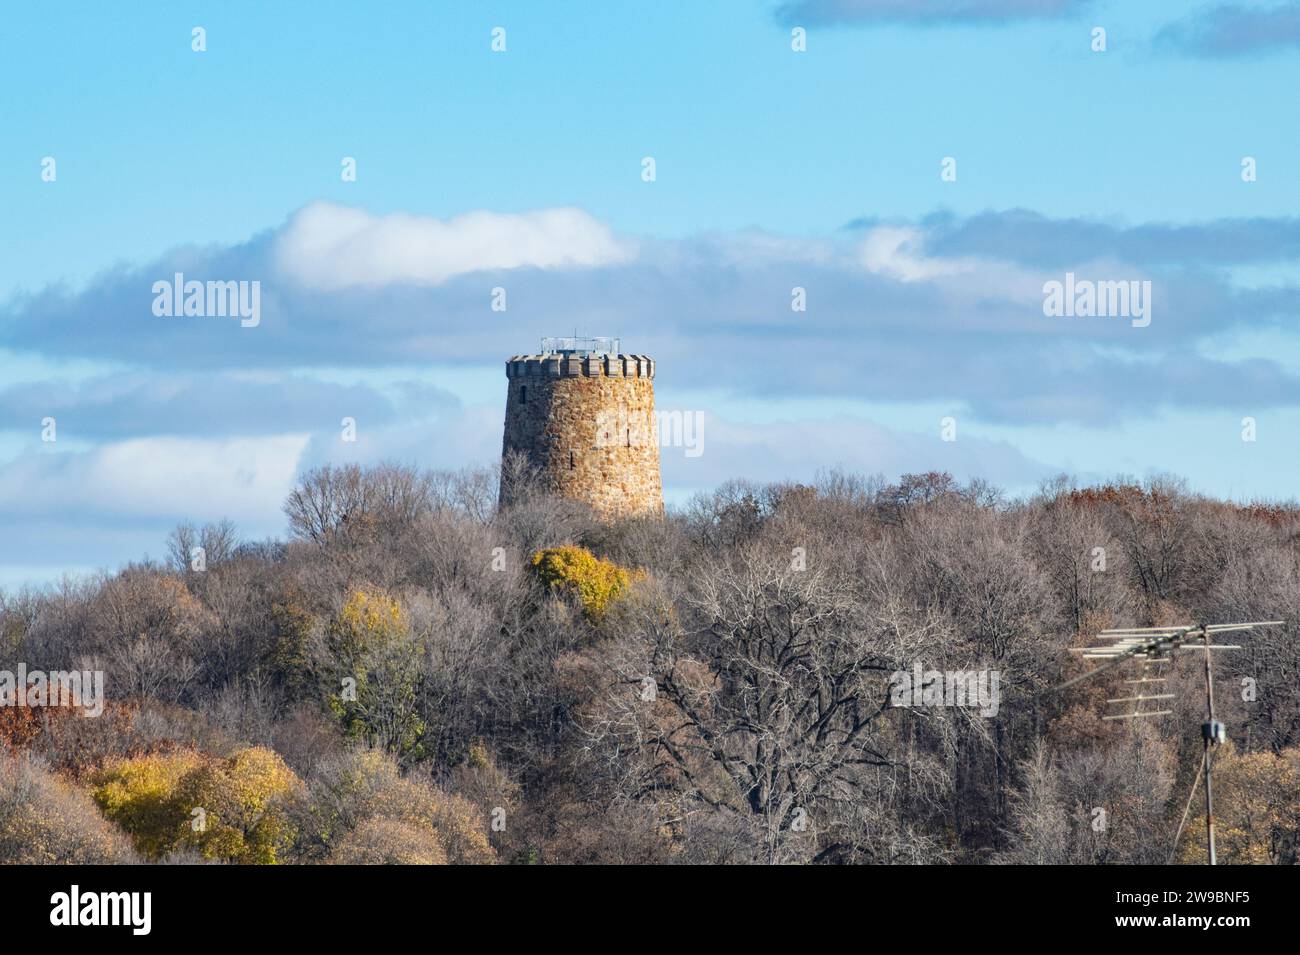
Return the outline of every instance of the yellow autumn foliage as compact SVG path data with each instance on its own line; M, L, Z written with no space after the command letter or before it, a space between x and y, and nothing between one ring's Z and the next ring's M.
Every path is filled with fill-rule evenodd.
M208 757L192 751L149 755L113 761L93 777L93 797L105 815L129 834L138 852L153 860L175 850L189 848L207 858L239 863L275 864L293 836L284 803L297 791L300 781L277 754L260 746L241 749L225 759Z
M540 550L533 555L531 563L542 582L554 591L567 593L577 597L589 619L599 623L614 600L628 592L632 583L640 575L611 561L598 558L585 548L569 545Z
M209 761L185 777L178 787L176 797L189 823L182 831L181 844L195 849L204 857L237 863L276 864L293 839L293 831L286 808L289 800L298 793L302 782L274 751L261 747L250 747L238 751L227 759ZM196 825L195 810L201 810L202 826Z
M407 625L400 606L397 601L381 593L370 593L357 589L350 596L331 625L331 635L338 643L347 645L352 649L362 651L372 649L405 632Z
M204 757L190 749L172 753L147 755L112 761L92 776L93 797L106 817L128 832L137 851L149 858L158 858L172 850L179 840L185 820L175 802L177 788L184 777L202 765Z

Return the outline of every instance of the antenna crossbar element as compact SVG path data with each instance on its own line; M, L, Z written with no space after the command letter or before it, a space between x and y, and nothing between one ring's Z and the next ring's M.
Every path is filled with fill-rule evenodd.
M1141 679L1127 680L1123 681L1124 683L1129 684L1156 683L1163 682L1167 682L1167 678L1139 678Z
M1145 630L1111 631L1102 631L1097 634L1098 638L1113 639L1148 640L1155 638L1176 636L1185 633L1192 632L1195 628L1181 627L1176 628Z
M1105 716L1100 718L1104 720L1119 720L1143 717L1170 715L1174 712L1171 710L1163 711L1142 711L1125 714Z
M1200 631L1220 632L1241 629L1248 629L1259 626L1277 626L1285 624L1285 621L1262 621L1228 624L1206 625L1180 625L1146 628L1116 628L1103 630L1097 635L1124 635L1174 633L1180 631Z
M1056 689L1061 691L1129 659L1144 657L1153 662L1159 662L1166 653L1179 649L1205 649L1211 634L1232 630L1244 630L1259 626L1280 626L1286 621L1261 621L1234 624L1176 626L1102 631L1098 636L1113 639L1114 643L1101 646L1070 648L1070 652L1078 654L1084 659L1105 660L1101 666L1059 685ZM1221 645L1223 649L1240 649L1229 645Z
M1171 694L1146 695L1109 699L1105 701L1109 703L1127 702L1148 700L1165 699L1172 699L1176 697L1176 694Z

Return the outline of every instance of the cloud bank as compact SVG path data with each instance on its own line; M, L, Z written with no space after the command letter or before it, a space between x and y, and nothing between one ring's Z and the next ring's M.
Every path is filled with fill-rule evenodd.
M1300 48L1300 2L1286 2L1267 7L1250 7L1237 4L1222 4L1193 12L1163 28L1156 36L1156 47L1192 56L1226 59Z
M1048 218L1021 210L886 223L860 217L835 236L803 240L754 232L666 241L619 236L584 214L564 218L578 238L542 254L530 226L521 245L445 255L432 265L424 251L381 266L412 221L419 236L432 219L385 216L318 202L291 217L285 226L237 246L180 248L147 265L110 271L80 290L51 287L0 306L0 322L11 348L50 357L110 360L137 368L136 378L99 382L75 396L40 382L0 391L0 406L28 415L73 401L98 421L95 433L125 436L138 422L220 418L213 395L221 395L241 433L266 433L255 419L261 406L296 426L348 404L382 420L403 414L389 399L292 378L291 370L317 367L497 366L511 354L532 350L542 336L573 332L623 335L624 348L657 356L661 387L786 398L830 397L878 402L941 402L988 421L1024 425L1067 421L1107 427L1163 407L1233 409L1245 393L1256 410L1297 403L1300 379L1273 359L1227 360L1207 345L1226 333L1291 329L1300 307L1300 288L1287 284L1246 288L1232 282L1231 269L1283 264L1300 252L1300 219L1230 219L1180 226ZM152 282L178 271L197 279L261 280L263 322L254 329L225 318L157 317L150 310ZM1152 282L1151 326L1134 329L1125 317L1047 318L1043 312L1043 286L1068 274L1092 281ZM505 310L493 310L495 288L505 289ZM179 395L172 408L156 408L169 393ZM487 213L450 221L496 221ZM188 384L176 376L203 374Z

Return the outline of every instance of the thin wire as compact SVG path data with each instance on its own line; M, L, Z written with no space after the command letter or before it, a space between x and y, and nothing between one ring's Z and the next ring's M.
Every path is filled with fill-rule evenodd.
M1199 765L1197 774L1190 792L1180 825L1174 840L1168 864L1173 864L1192 803L1205 768L1205 762L1208 757L1208 750Z

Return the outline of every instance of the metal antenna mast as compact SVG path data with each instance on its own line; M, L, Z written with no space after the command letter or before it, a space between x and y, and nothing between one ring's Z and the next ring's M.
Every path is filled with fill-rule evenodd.
M1223 741L1226 736L1226 730L1215 718L1213 691L1213 676L1210 649L1211 634L1208 630L1204 634L1205 652L1204 656L1207 722L1202 728L1205 778L1206 832L1208 859L1208 865L1217 865L1213 809L1212 782L1212 760L1211 747Z
M1105 660L1103 664L1054 688L1061 691L1131 660L1142 659L1143 668L1137 679L1124 682L1139 685L1167 682L1165 677L1149 677L1150 667L1157 664L1166 664L1174 652L1203 650L1205 664L1206 722L1202 724L1203 754L1202 767L1205 779L1206 829L1208 864L1217 865L1215 841L1212 786L1212 749L1226 740L1226 729L1215 717L1211 650L1241 650L1239 645L1212 644L1212 634L1251 629L1255 627L1284 625L1285 621L1261 621L1245 623L1103 630L1097 638L1115 641L1104 645L1072 649L1084 659ZM1103 716L1103 720L1122 720L1171 714L1173 710L1142 710L1144 701L1173 699L1176 695L1171 693L1145 695L1140 688L1133 696L1108 699L1108 703L1134 703L1130 712Z

